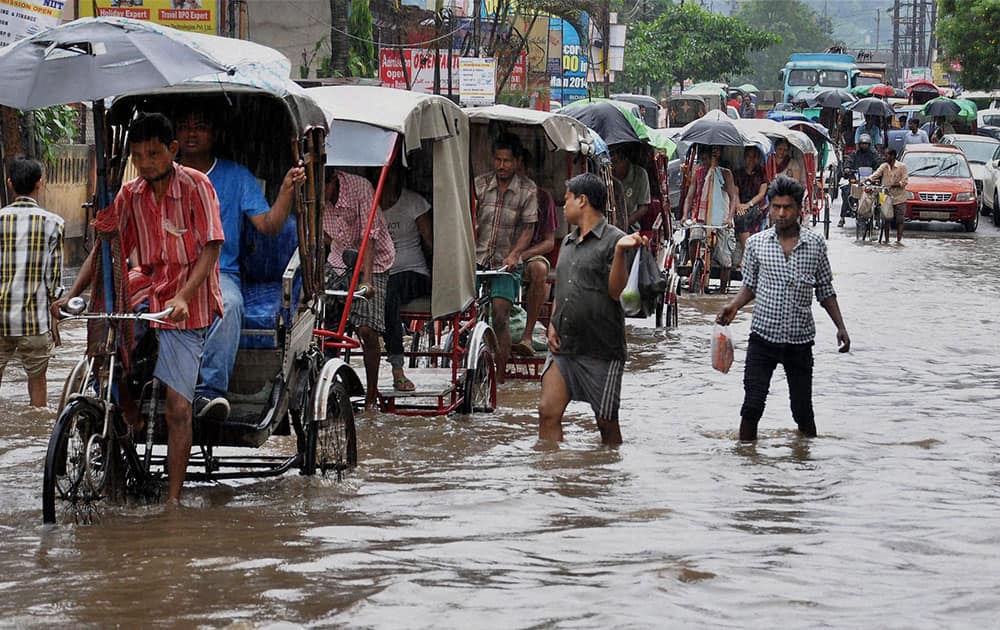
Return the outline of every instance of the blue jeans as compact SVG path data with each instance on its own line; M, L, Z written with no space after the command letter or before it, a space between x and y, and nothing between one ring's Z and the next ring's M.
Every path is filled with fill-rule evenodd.
M217 318L209 328L200 368L198 384L194 395L212 398L226 395L231 373L234 366L239 344L244 308L239 275L234 273L220 273L220 280L223 302L223 318Z

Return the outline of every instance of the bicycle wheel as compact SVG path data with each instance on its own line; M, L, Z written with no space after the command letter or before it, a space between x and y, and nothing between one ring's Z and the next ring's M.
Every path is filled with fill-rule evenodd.
M409 359L409 368L424 368L433 366L433 359L428 355L422 353L428 353L433 344L434 336L434 330L433 323L429 321L412 334L411 349L412 354Z
M356 465L357 459L356 432L352 405L346 388L342 382L334 382L325 401L319 401L324 411L322 418L310 417L308 439L308 449L311 455L313 465L308 467L310 474L317 471L325 475L328 471L335 471L339 477L346 470ZM310 404L309 416L313 415L311 410L314 405Z
M692 263L691 270L688 281L690 294L699 295L704 292L704 263L702 259L698 258Z
M73 368L64 383L58 404L56 408L60 411L64 408L69 398L74 394L84 393L90 379L88 372L89 362L88 358L84 355Z
M89 510L102 500L109 498L111 492L124 487L124 466L116 440L101 437L104 419L102 410L92 402L82 399L74 399L68 403L55 423L46 454L43 477L43 523L57 523L61 513L75 521L89 518Z
M493 355L488 346L482 345L478 352L474 369L467 372L463 383L464 400L458 411L465 414L479 412L489 413L495 410L496 404L496 369Z

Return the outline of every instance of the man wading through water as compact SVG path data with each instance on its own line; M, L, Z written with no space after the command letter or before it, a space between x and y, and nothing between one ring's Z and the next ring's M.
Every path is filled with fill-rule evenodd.
M783 365L788 383L792 415L801 432L808 437L816 437L812 397L813 344L816 332L811 310L811 293L815 295L836 326L839 352L849 352L850 342L832 284L832 275L825 241L817 233L801 228L800 210L805 189L799 183L787 177L779 176L768 187L772 227L748 239L743 265L742 289L718 314L716 323L728 325L741 307L755 299L744 377L745 399L741 410L740 441L757 440L757 426L763 413L773 371L778 364Z

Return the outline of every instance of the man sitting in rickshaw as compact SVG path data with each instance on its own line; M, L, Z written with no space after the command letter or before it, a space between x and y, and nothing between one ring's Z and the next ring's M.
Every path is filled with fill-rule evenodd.
M538 218L537 190L534 182L516 174L517 162L521 152L521 142L513 134L502 134L493 144L494 171L480 175L475 180L477 208L476 258L478 266L485 269L505 268L510 274L493 278L489 287L492 300L492 325L498 340L496 363L497 381L503 383L511 346L509 324L510 310L518 295L520 286L522 255L529 246Z
M404 367L403 329L400 314L402 305L431 293L431 276L425 252L433 251L433 232L430 212L431 206L421 195L403 186L401 168L398 160L388 171L380 204L395 251L395 259L389 271L385 304L385 332L383 336L392 373L394 389L402 392L414 391L415 385L405 376Z
M352 299L349 319L362 343L367 386L365 403L366 409L376 408L378 397L378 375L381 350L379 337L385 332L385 303L389 272L395 260L395 250L386 221L380 209L375 209L375 219L363 259L357 262L361 265L358 289L364 291L364 299ZM327 167L325 175L325 208L322 219L324 235L330 250L327 261L327 285L334 285L348 271L343 254L348 249L359 250L364 238L368 216L374 202L374 191L370 182L362 177Z
M686 222L695 222L689 232L689 258L693 261L697 253L697 243L706 241L708 234L705 225L716 227L716 237L711 259L720 266L720 293L727 293L735 249L735 239L733 224L739 194L731 171L721 165L722 146L699 145L699 162L694 171L684 204L684 218Z
M650 185L647 173L644 169L634 164L633 153L633 146L619 144L611 147L612 167L612 175L621 182L624 196L626 219L625 226L633 231L639 230L641 221L649 209L651 198Z
M554 248L554 234L558 224L555 205L551 193L536 184L538 207L538 220L535 225L529 247L521 254L524 260L522 281L526 289L523 301L526 317L526 324L520 340L512 345L512 353L523 356L534 356L534 349L532 344L533 330L547 298L548 276L551 266L547 256ZM526 149L522 149L517 172L521 177L528 178L526 164L531 161L531 155Z
M248 169L232 161L216 158L214 153L219 130L215 113L204 102L194 102L177 115L177 134L180 147L180 163L206 174L214 187L219 200L221 219L226 239L219 256L220 278L224 307L223 316L211 324L205 344L194 401L195 416L223 420L230 414L226 395L238 348L244 310L239 264L242 228L246 216L257 230L269 235L279 234L292 208L296 187L305 181L304 167L293 167L287 171L273 205L268 204L258 181Z

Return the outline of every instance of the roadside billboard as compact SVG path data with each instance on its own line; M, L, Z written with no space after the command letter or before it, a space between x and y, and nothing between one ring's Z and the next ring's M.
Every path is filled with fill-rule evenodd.
M563 19L551 18L549 22L549 43L550 59L553 52L560 53L559 60L550 67L550 99L563 105L588 97L587 85L588 55L579 34L573 24ZM580 19L582 28L587 29L589 19L586 13L582 13Z
M99 16L112 16L151 21L180 30L218 35L217 10L217 0L81 0L79 7L79 17L93 17L95 13Z
M7 46L23 38L53 27L58 26L61 22L65 3L61 0L0 0L0 47Z
M434 72L435 54L433 50L412 48L401 49L384 48L379 51L379 76L383 86L407 90L407 78L409 78L410 90L423 93L434 93ZM448 95L448 68L450 59L452 94L460 94L460 56L443 49L439 54L440 94ZM523 89L526 78L526 55L522 53L515 65L506 87Z

